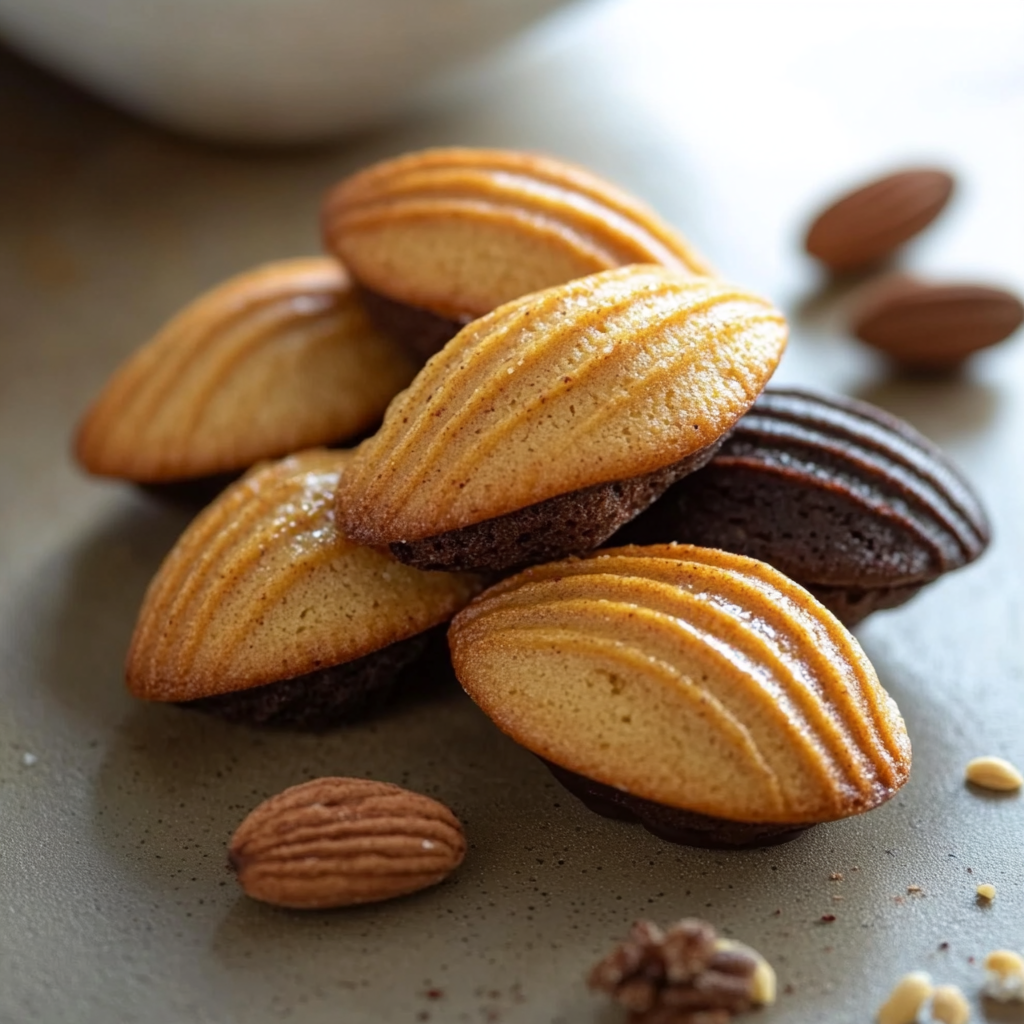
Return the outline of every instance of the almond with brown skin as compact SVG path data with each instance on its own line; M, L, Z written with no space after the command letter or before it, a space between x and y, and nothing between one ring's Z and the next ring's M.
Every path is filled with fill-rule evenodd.
M944 208L953 191L954 179L946 170L921 168L894 173L847 193L820 213L809 228L805 242L806 251L835 272L849 272L867 267L884 259L928 225Z
M246 893L257 900L290 908L320 909L374 902L405 895L442 882L462 861L466 852L462 826L451 811L437 801L392 784L363 779L325 777L294 786L260 804L240 825L229 846L229 861Z
M880 282L865 292L853 316L852 329L856 336L869 345L883 351L899 364L910 369L939 370L955 367L975 351L996 344L1014 333L1024 321L1024 306L1018 297L1002 289L972 284L931 284L895 275Z

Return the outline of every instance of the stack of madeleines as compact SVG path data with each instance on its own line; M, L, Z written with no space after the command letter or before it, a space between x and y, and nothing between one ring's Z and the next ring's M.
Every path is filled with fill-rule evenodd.
M453 667L464 689L504 732L546 761L556 778L600 814L633 820L673 842L734 846L780 842L815 824L867 811L891 797L909 776L910 747L903 719L847 627L875 610L899 605L929 581L978 557L988 541L986 518L969 486L939 450L907 424L866 404L799 391L764 390L787 343L786 320L769 302L720 279L682 237L643 204L586 171L545 157L498 151L442 148L383 162L342 182L326 198L322 228L330 257L287 260L244 273L193 302L120 368L80 425L76 455L88 471L159 488L236 480L199 514L162 565L144 600L126 664L129 690L139 698L183 704L244 721L324 729L386 702L446 623Z

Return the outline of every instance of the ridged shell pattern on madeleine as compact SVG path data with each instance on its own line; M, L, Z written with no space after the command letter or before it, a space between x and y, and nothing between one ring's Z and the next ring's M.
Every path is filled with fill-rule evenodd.
M710 268L685 239L642 203L586 170L543 156L500 150L454 148L422 151L377 164L341 182L328 195L322 215L325 246L345 262L362 285L389 298L455 320L476 318L515 298L583 276L634 263L656 263L684 272L708 275Z
M261 459L280 456L302 448L347 440L376 424L390 399L414 377L415 366L404 352L375 329L357 301L348 274L331 258L301 258L264 265L224 282L189 305L119 368L80 424L76 445L78 461L92 473L144 482L173 481L244 469Z
M387 555L356 545L336 528L334 492L351 452L312 450L256 468L232 486L194 520L161 566L144 599L128 656L126 682L135 696L156 701L185 701L247 689L351 661L445 622L481 588L476 577L416 570L400 564Z
M342 481L340 496L344 527L353 538L372 545L417 540L493 518L578 489L639 476L669 466L718 441L753 403L780 359L787 333L783 316L766 301L716 279L689 277L655 266L634 266L591 276L517 300L466 326L391 404L379 432L362 445Z
M659 804L740 822L817 823L867 811L892 796L909 775L910 747L903 720L853 636L807 592L764 563L715 550L682 545L619 548L526 570L486 591L454 619L449 636L456 673L470 696L514 740L558 766Z
M874 609L899 605L924 584L981 556L989 540L989 525L979 499L943 452L906 422L868 403L801 390L768 388L704 469L688 476L621 532L619 543L684 542L728 550L768 562L810 590L849 626Z

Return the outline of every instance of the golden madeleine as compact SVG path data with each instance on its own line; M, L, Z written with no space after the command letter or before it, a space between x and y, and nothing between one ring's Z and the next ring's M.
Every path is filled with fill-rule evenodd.
M546 156L503 150L448 148L415 152L370 167L337 184L325 201L322 222L326 248L345 262L361 285L372 293L454 322L466 322L520 296L580 277L632 263L658 263L682 273L710 274L710 267L678 233L641 202L588 171Z
M354 295L350 277L334 260L316 257L287 260L258 267L221 284L189 305L119 368L80 424L76 444L77 459L91 473L149 483L170 482L241 470L262 459L280 456L305 447L348 440L376 424L390 399L413 378L416 367L404 351L375 328Z
M563 771L603 784L643 821L645 804L752 826L806 826L868 811L890 798L909 777L910 746L903 720L854 637L810 594L768 565L742 556L687 545L612 548L587 557L531 568L488 589L454 618L449 635L454 665L462 686L504 732ZM671 815L662 814L660 824L667 833Z
M364 704L371 691L388 684L418 649L401 645L448 619L481 588L475 577L418 571L350 540L336 527L334 491L352 453L344 451L312 450L252 469L196 518L163 563L145 596L127 658L127 685L134 695L147 700L188 702L225 696L242 703L209 706L237 717L322 724Z
M670 483L707 461L724 436L753 403L775 369L788 336L784 318L769 302L717 279L686 276L658 266L636 265L584 278L512 301L465 327L390 405L379 433L361 445L340 486L340 517L347 534L367 545L391 545L398 558L424 568L497 570L592 549L652 502Z

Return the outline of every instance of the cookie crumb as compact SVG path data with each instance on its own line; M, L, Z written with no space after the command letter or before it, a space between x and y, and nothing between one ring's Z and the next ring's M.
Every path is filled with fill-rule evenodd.
M27 751L22 753L21 760L22 765L26 767L32 767L38 763L38 756L33 753Z
M976 892L979 897L987 901L993 901L996 895L996 889L994 885L990 883L984 883L977 886Z
M970 1018L970 1007L961 990L956 985L943 985L935 987L932 999L931 1014L932 1019L943 1024L967 1024Z
M887 1000L879 1009L877 1015L878 1024L913 1024L918 1018L921 1009L933 993L933 989L930 976L926 972L916 971L904 975L892 990Z
M833 923L836 919L836 915L832 914L823 914L820 919L822 923Z
M986 980L983 991L986 996L1000 1002L1024 1001L1024 959L1018 953L1008 950L994 950L987 955L984 962L986 973Z
M909 885L907 888L907 894L923 894L923 890L921 886L917 885Z
M829 881L844 881L844 875L839 872L832 872L829 877Z

